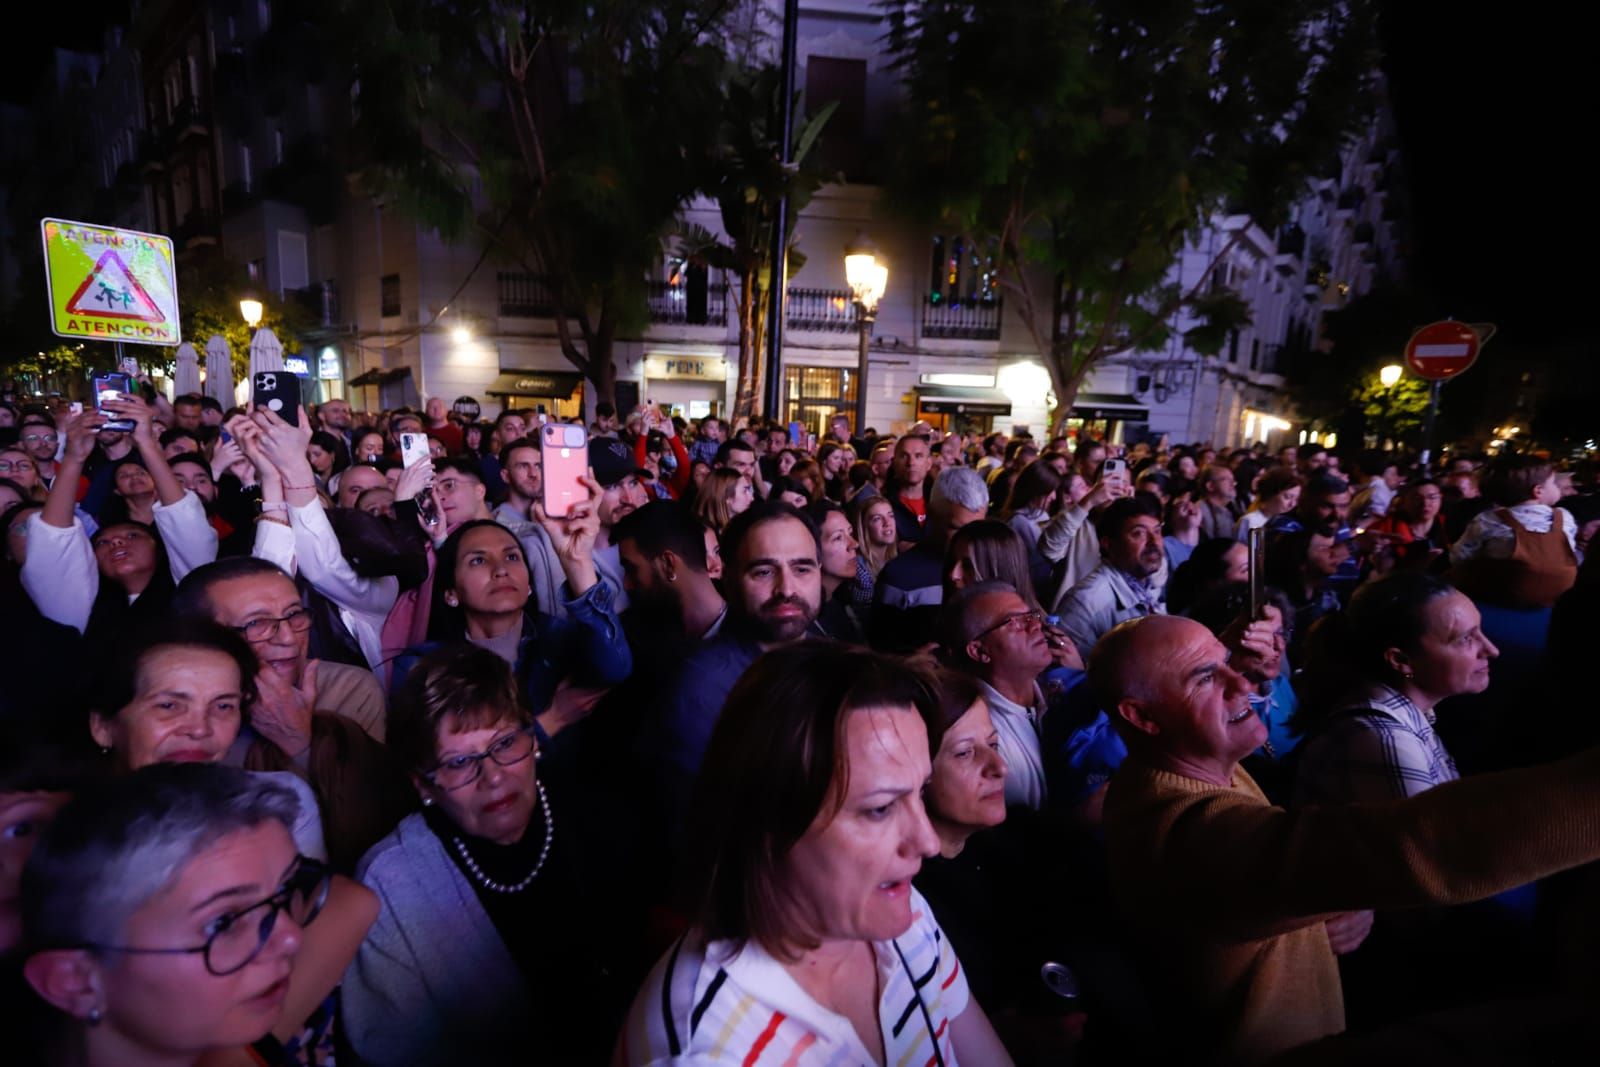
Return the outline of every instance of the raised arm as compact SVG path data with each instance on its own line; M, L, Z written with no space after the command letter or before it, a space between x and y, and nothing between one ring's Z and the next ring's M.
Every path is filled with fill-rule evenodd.
M1311 807L1290 811L1260 804L1234 788L1198 793L1180 803L1133 801L1125 808L1114 781L1107 805L1108 842L1113 868L1153 847L1160 849L1150 865L1137 864L1145 876L1122 886L1138 906L1150 905L1190 929L1226 927L1248 937L1266 937L1302 926L1315 917L1369 908L1384 910L1475 901L1600 857L1600 751L1600 747L1552 765L1456 780L1402 801Z
M38 516L27 519L27 552L20 574L21 584L40 612L49 620L85 631L99 587L99 573L93 549L80 521L75 516L75 495L84 462L94 447L94 434L105 419L96 413L89 412L69 417L62 423L66 434L66 448L45 505Z

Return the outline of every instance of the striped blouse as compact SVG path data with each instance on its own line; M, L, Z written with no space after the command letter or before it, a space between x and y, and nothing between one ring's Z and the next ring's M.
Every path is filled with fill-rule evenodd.
M635 1000L619 1039L614 1063L621 1066L721 1064L745 1067L851 1067L876 1063L848 1019L821 1006L798 985L781 963L752 941L739 950L730 942L698 943L693 932L673 947L651 972ZM874 943L882 991L878 1014L887 1054L886 1067L957 1067L949 1023L966 1009L969 997L965 973L922 896L912 889L913 926L895 940Z

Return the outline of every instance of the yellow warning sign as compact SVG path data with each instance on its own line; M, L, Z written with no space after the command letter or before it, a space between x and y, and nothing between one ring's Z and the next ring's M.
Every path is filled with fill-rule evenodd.
M41 220L53 333L68 338L117 341L173 346L181 342L172 240L165 236L48 218Z

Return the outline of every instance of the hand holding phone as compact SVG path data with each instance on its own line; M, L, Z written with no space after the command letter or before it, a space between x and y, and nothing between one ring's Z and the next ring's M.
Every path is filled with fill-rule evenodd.
M96 409L109 417L100 429L121 432L131 432L135 427L134 421L127 418L119 418L105 406L108 401L115 403L127 397L131 391L131 380L127 374L119 372L95 374L90 381L94 392Z
M1127 465L1125 460L1120 458L1107 458L1102 462L1101 478L1107 485L1119 493L1127 486Z
M401 433L399 437L404 471L401 478L406 495L401 495L401 486L397 486L396 500L414 499L423 523L427 528L435 529L441 524L442 517L431 489L432 473L432 461L427 435L420 433ZM424 483L419 487L410 484L419 479Z

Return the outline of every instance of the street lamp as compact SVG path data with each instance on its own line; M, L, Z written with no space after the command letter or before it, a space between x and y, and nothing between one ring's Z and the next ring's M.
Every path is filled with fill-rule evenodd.
M241 314L249 327L253 332L259 325L264 315L264 306L261 300L255 298L254 294L248 294L240 299L239 306Z
M1379 374L1380 382L1384 390L1382 400L1382 424L1380 428L1380 448L1385 437L1392 438L1390 413L1393 390L1403 376L1404 368L1397 364L1390 364L1381 368Z
M888 267L879 261L876 249L864 235L858 233L856 239L845 248L845 268L847 281L856 307L859 339L858 368L856 385L855 432L859 436L866 424L867 382L870 335L878 306L887 288Z

